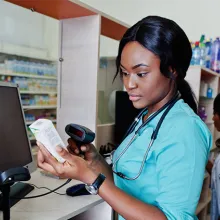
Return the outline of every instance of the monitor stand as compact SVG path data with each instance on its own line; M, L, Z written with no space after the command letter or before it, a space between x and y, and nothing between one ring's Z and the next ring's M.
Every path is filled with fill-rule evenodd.
M26 183L20 182L18 182L11 186L9 186L9 204L11 208L15 204L21 200L18 198L22 198L24 197L34 189L35 188L31 185ZM3 197L4 193L8 193L8 185L6 188L6 186L1 189L3 187L0 187L0 192L1 191L3 190L2 194L0 194L0 209L2 212L4 208L3 201Z
M6 171L2 173L0 173L0 192L1 190L2 194L0 197L0 208L3 212L3 220L10 220L10 207L17 203L18 201L31 191L32 191L34 187L28 184L24 183L20 183L20 182L14 185L15 182L22 181L26 181L30 179L30 175L28 169L27 169L23 167L18 167L20 168L13 168ZM14 197L14 200L13 198L9 197Z

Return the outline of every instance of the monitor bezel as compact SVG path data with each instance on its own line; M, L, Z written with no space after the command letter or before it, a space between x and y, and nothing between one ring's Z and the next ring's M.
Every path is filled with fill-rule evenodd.
M30 173L34 172L37 168L36 162L34 160L32 149L29 137L28 138L27 126L25 121L24 110L22 105L20 92L19 89L19 85L14 83L6 82L0 82L0 87L9 87L16 88L17 90L17 94L19 99L21 114L22 112L22 117L25 128L25 133L29 147L31 158L32 161L29 163L23 166L24 167L26 167L29 171Z

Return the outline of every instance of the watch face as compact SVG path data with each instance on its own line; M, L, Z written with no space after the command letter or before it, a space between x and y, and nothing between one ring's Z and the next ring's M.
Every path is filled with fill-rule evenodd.
M92 195L96 195L98 191L94 186L90 185L85 185L85 187L89 193L94 194Z

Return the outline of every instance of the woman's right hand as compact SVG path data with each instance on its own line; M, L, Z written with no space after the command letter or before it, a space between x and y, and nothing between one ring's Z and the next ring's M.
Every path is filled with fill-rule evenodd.
M80 148L83 153L83 155L84 158L88 163L90 165L94 162L99 159L100 155L97 150L93 144L89 144L81 146L81 148ZM80 152L75 142L70 138L68 139L68 143L69 145L67 147L68 151L72 154L79 156L83 156L81 155L80 154Z

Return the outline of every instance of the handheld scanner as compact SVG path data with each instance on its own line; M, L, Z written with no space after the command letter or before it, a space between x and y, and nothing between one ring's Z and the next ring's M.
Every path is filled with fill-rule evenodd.
M81 153L82 153L80 147L84 144L88 144L94 141L95 137L95 133L93 132L89 129L81 125L75 124L69 124L65 127L65 131L76 144L80 152Z

